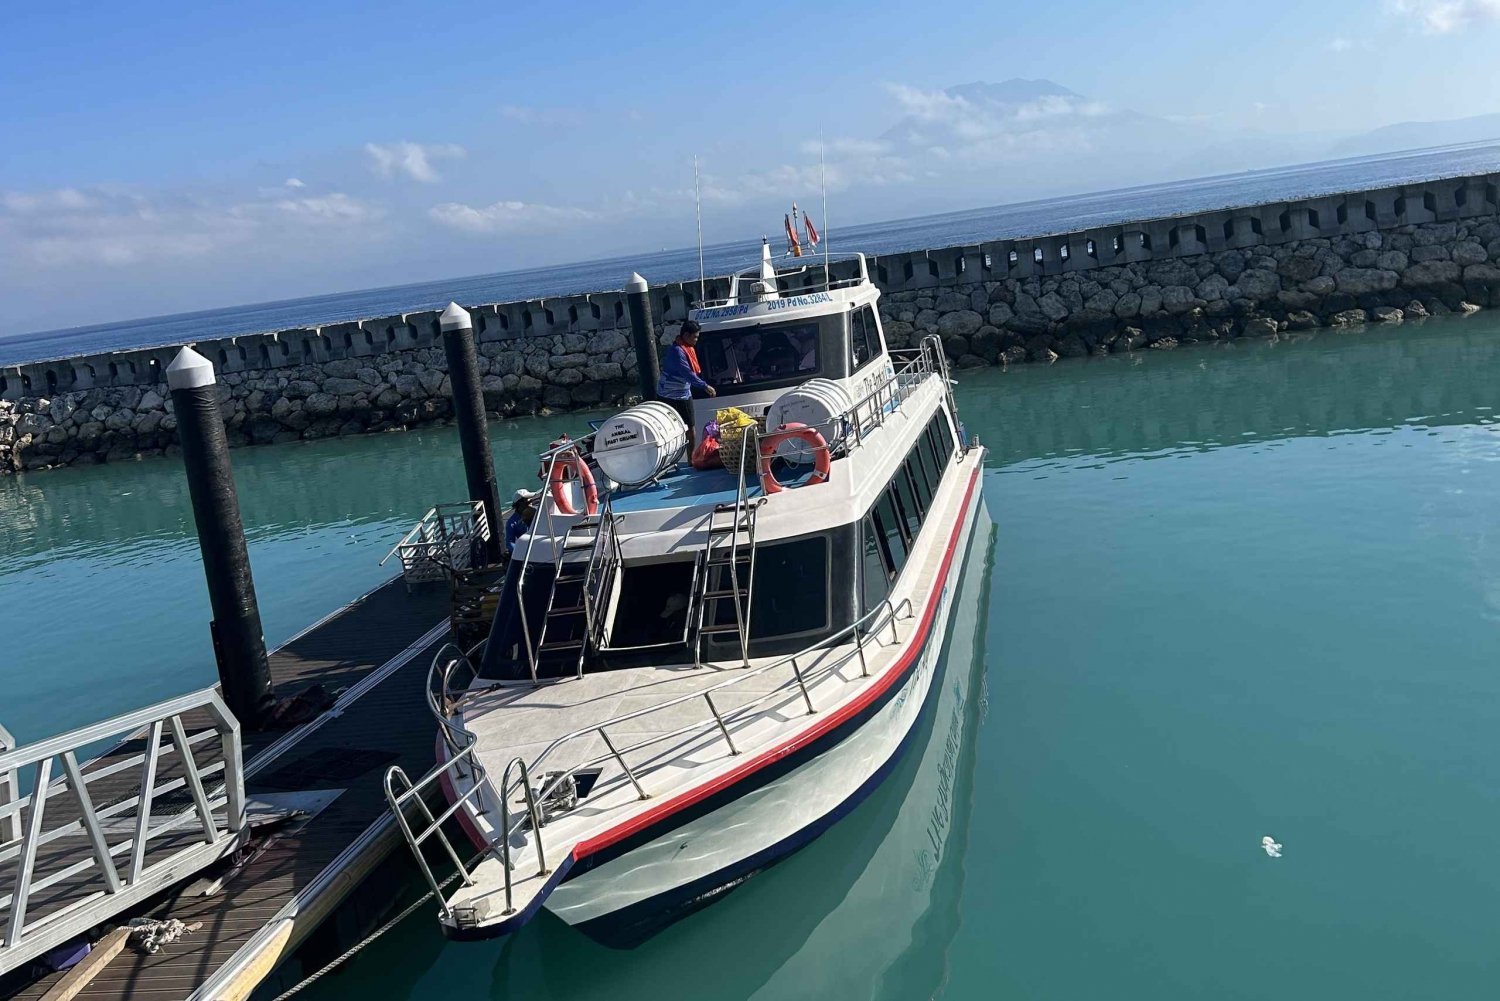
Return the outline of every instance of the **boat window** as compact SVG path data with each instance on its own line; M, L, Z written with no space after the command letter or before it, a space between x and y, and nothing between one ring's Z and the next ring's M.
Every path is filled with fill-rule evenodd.
M918 436L914 455L919 459L932 487L934 495L941 484L942 476L946 468L946 462L939 459L935 441L928 433L928 429L924 428L923 432Z
M868 305L855 309L850 316L850 345L851 371L856 371L875 358L879 351L879 340L873 311Z
M895 508L894 499L890 490L885 490L872 511L879 534L884 543L888 575L893 578L899 573L905 563L907 552L902 532L902 525Z
M862 613L870 611L889 594L890 584L881 538L872 515L866 515L861 521L861 563Z
M904 518L907 539L909 543L915 540L920 532L924 509L919 503L904 466L896 468L891 487L894 491L900 511Z
M926 431L927 436L930 440L934 451L934 456L945 468L952 456L953 450L951 438L944 434L945 426L941 413L933 418Z
M920 440L913 446L904 463L906 471L911 480L916 493L917 499L924 513L929 509L935 490L921 459L921 444Z
M828 540L823 535L774 544L766 545L756 553L754 592L749 635L758 639L781 637L826 629L829 621L828 556Z
M818 322L802 321L728 330L703 332L696 350L705 381L720 392L740 392L790 380L801 381L821 373Z
M953 455L957 444L950 424L945 414L940 410L933 419L933 425L938 436L938 440L943 447L940 452L945 462Z

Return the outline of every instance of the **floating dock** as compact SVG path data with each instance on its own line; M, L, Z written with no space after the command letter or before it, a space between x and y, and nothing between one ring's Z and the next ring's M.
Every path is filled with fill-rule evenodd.
M83 998L210 999L224 1001L247 998L401 841L379 777L391 763L424 772L434 758L434 728L423 699L428 665L449 631L447 588L426 586L411 593L399 578L380 586L293 637L268 658L276 695L281 700L319 685L339 695L333 708L294 728L270 732L234 732L243 747L243 786L253 828L247 848L238 839L205 837L216 825L194 819L193 805L210 806L182 763L196 756L193 772L217 775L216 766L204 767L216 735L213 708L189 705L164 722L156 721L82 767L106 853L116 855L115 894L151 891L130 913L178 920L195 929L150 956L127 947L75 995ZM0 892L31 883L26 921L45 922L49 908L57 912L91 893L103 895L108 880L85 821L66 836L15 841L0 854ZM141 788L177 788L157 798L158 818L179 817L151 830L148 838L128 839L138 811L130 801ZM197 849L224 857L205 871L200 865L155 889L145 877L171 868L157 860ZM65 791L48 794L45 824L51 829L84 816L74 797ZM280 803L304 812L255 831L256 808ZM24 987L13 997L40 1000L65 977L59 972ZM220 780L229 788L226 815L234 815L235 777L227 764ZM173 737L182 733L191 753L184 756ZM70 778L79 765L58 753ZM15 911L15 895L0 901Z

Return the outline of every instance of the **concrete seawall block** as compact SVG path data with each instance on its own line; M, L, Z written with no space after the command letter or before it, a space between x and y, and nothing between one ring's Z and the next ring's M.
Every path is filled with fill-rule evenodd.
M912 345L926 332L941 332L955 365L1008 363L1254 336L1370 318L1385 321L1500 304L1500 174L1491 173L1095 227L1086 230L870 256L871 276L885 293L880 309L891 344ZM227 376L222 402L234 444L322 437L444 420L450 408L436 311L425 311L225 338L204 330L197 347ZM159 451L171 444L174 425L158 387L175 346L0 367L0 469L35 468ZM621 401L628 397L634 365L623 292L605 290L473 306L487 407L508 414ZM650 293L660 335L666 338L700 301L725 297L731 281L723 275L657 285ZM805 271L783 280L793 294L823 274L819 257L808 256ZM853 277L854 262L834 262L834 277Z

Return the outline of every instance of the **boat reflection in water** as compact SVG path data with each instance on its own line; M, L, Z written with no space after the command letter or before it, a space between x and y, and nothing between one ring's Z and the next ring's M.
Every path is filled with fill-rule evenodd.
M987 511L981 510L955 600L954 616L938 676L907 753L882 787L824 836L689 920L677 923L626 954L596 945L549 915L507 940L492 962L492 998L544 997L591 998L631 1001L672 997L715 998L925 998L940 991L945 977L944 944L957 930L976 758L976 740L985 705L985 624L992 576L993 530Z

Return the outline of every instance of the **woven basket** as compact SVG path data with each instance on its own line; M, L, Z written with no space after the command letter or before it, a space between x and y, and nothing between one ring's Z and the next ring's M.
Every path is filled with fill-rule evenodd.
M744 429L736 429L728 433L721 435L719 452L724 468L734 474L738 473L741 463L745 461L745 440ZM759 434L763 434L765 430L765 421L763 416L757 420L757 429Z

